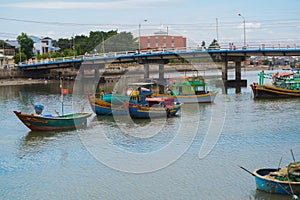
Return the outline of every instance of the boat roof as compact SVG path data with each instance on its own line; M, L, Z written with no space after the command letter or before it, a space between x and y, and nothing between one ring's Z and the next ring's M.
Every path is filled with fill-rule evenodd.
M183 76L183 78L197 78L204 79L204 77L200 75L189 75L191 76L185 75L187 76Z
M154 85L155 83L150 82L152 83L139 82L141 83L130 83L127 85L132 86L141 86Z
M274 76L290 76L294 74L293 72L278 72L273 75Z
M163 98L157 97L158 98L154 97L149 97L151 98L146 98L146 101L151 101L162 102L165 100Z

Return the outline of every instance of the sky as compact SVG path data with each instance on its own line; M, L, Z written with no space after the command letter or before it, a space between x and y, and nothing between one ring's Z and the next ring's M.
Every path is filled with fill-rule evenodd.
M203 40L208 44L214 39L218 39L220 46L226 48L231 42L238 46L243 45L244 38L249 47L256 47L262 44L269 46L300 46L300 0L288 0L284 1L274 0L232 0L228 1L224 0L85 0L56 0L52 1L48 0L30 0L26 1L16 0L0 1L0 39L14 39L23 32L28 34L40 37L52 37L53 39L66 38L70 38L75 35L89 35L89 31L104 31L115 30L132 32L136 38L139 34L139 26L141 35L151 35L155 32L160 31L168 31L169 35L181 35L187 38L189 46L195 46L200 45ZM244 34L244 24L245 26L246 34Z

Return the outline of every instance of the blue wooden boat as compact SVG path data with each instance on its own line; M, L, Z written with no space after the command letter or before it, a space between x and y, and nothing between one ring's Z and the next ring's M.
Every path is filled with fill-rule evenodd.
M292 195L294 200L299 198L296 196L300 194L300 162L296 162L294 161L288 165L284 168L270 168L263 168L257 169L252 172L239 165L238 166L250 174L255 177L256 187L259 190L274 194L288 195ZM279 166L281 162L281 160L280 159Z
M271 174L278 171L278 169L272 168L261 168L263 169L258 169L254 170L253 175L255 176L255 180L257 189L270 193L279 194L291 195L294 194L300 194L300 182L297 182L289 180L280 180L275 178L269 175Z
M144 86L151 85L151 83L136 83L139 87L131 92L129 103L125 100L124 102L128 108L128 111L131 117L134 118L141 118L164 117L168 117L176 115L180 109L182 105L182 103L174 101L174 97L153 97L152 94L152 90L148 88L142 87Z
M60 116L56 116L39 114L24 114L20 112L16 111L13 111L16 115L22 122L26 126L33 131L55 131L70 130L78 128L86 127L87 123L87 118L93 114L91 113L78 113L68 114Z
M124 115L128 114L126 106L124 104L124 100L129 100L129 97L125 96L116 95L108 94L101 95L100 98L97 98L90 94L88 96L89 102L94 113L98 115L113 115L111 114L118 115Z

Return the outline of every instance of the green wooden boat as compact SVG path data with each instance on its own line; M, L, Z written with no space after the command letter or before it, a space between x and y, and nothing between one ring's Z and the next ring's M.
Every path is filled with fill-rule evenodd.
M25 125L30 129L33 131L53 131L70 130L78 128L86 127L87 123L87 118L93 114L91 113L78 113L68 114L60 116L45 115L39 114L24 114L20 112L16 111L13 111L16 115L23 123Z
M261 71L259 74L259 81L260 82L251 84L250 87L252 88L254 96L254 99L271 98L300 98L300 73L299 71L295 72L291 71L283 72L278 72L274 74L267 74L263 72L265 71ZM265 84L264 81L265 78L269 79L273 79L271 84Z

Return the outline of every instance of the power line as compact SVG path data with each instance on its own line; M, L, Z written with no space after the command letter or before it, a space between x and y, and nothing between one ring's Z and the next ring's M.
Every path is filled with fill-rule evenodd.
M105 27L110 28L114 27L114 28L118 27L123 28L121 27L134 28L138 28L138 24L106 24L84 23L65 22L49 21L43 21L29 20L12 18L8 18L0 17L0 20L19 22L28 23L32 23L45 25L64 26L84 26ZM255 20L249 21L248 19L247 23L264 23L264 26L269 25L277 25L282 24L283 26L287 26L287 24L294 24L291 26L296 26L300 23L300 19L288 19L284 20ZM204 28L215 27L215 23L213 22L198 22L194 23L167 23L163 25L167 26L182 27L186 28L191 27L202 27ZM219 26L220 27L231 27L236 26L241 23L239 22L232 22L220 21ZM157 27L162 25L160 24L151 24L147 23L149 24L145 24L142 26L149 27L153 26Z

